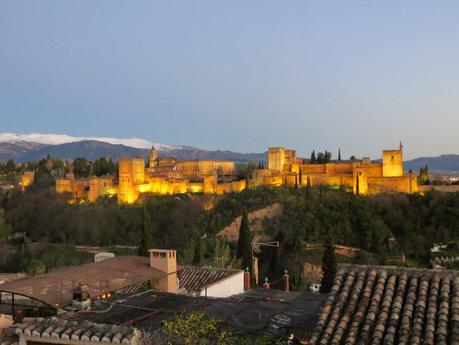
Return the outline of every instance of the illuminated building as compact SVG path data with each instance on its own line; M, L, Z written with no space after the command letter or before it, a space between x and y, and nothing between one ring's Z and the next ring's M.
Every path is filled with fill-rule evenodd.
M75 198L86 198L92 202L102 195L118 195L118 203L131 204L139 200L143 194L164 195L171 195L189 193L222 194L241 191L245 189L260 186L305 185L329 185L338 187L343 186L357 194L364 195L385 192L394 192L413 193L418 191L417 178L415 173L403 173L403 154L401 145L398 150L383 150L382 162L373 162L368 158L352 161L338 161L321 164L313 164L302 158L296 157L296 151L279 147L268 148L268 168L254 170L249 180L238 180L235 176L235 162L220 160L179 160L173 157L159 157L154 147L150 152L147 167L143 158L124 158L119 160L119 180L117 185L114 178L108 176L85 179L75 179L72 174L56 180L56 192L71 192Z
M268 169L260 169L254 172L253 179L249 182L249 187L261 185L269 185L276 186L286 184L304 186L308 184L313 185L324 185L345 186L351 189L356 194L364 195L385 192L394 192L413 193L418 191L417 178L415 173L403 173L403 148L401 144L399 150L383 150L382 162L372 162L369 158L353 161L340 161L321 164L315 164L307 163L305 159L297 158L295 150L290 150L280 147L268 149Z
M24 171L21 176L21 180L20 184L21 186L21 190L23 191L33 183L35 178L35 172L33 171Z

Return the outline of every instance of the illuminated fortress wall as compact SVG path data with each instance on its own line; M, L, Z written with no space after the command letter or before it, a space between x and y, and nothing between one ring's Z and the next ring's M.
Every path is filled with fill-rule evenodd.
M268 169L257 170L254 174L253 181L251 181L250 186L268 185L274 186L284 184L291 184L291 179L286 178L286 174L291 173L299 174L301 171L301 181L298 183L303 186L306 185L308 180L311 185L321 185L346 186L352 189L354 193L364 195L373 193L390 192L394 192L413 193L418 191L417 178L415 174L403 174L403 154L402 147L397 150L383 150L383 156L382 163L372 163L368 157L358 161L346 162L335 162L323 164L318 164L300 163L294 154L289 156L288 161L286 152L295 152L281 147L275 147L268 150Z
M403 174L403 150L384 150L382 163L372 162L367 158L357 161L333 162L322 164L308 164L305 159L296 157L296 151L278 147L268 148L268 169L255 169L248 181L235 179L235 162L219 160L193 160L179 161L172 157L159 157L153 147L149 154L150 161L147 168L143 158L124 158L119 160L119 181L116 185L114 178L109 176L75 179L72 174L63 178L56 179L56 191L60 193L69 192L76 198L86 198L92 202L102 195L118 195L118 203L133 204L144 194L161 195L171 195L189 193L222 194L242 191L247 188L255 188L259 186L271 186L294 185L303 186L328 185L338 187L344 186L355 193L361 195L391 192L413 193L418 191L417 178L413 173ZM222 177L219 183L218 176Z
M369 187L369 194L378 194L383 192L392 191L390 192L414 193L418 192L417 176L413 173L409 173L402 176L390 177L371 177L368 179Z
M282 147L273 147L268 149L268 169L272 170L283 171L291 171L293 164L297 163L296 158L296 151L294 150L286 149Z
M59 193L70 193L74 194L74 190L73 179L63 178L58 178L60 179L56 179L56 192Z
M185 161L177 161L176 165L175 170L179 173L185 178L201 178L205 176L216 175L214 174L225 175L230 175L234 173L235 167L234 162L230 161L210 160L187 160Z
M89 179L89 189L88 198L90 202L96 202L97 198L103 195L114 195L117 193L117 189L114 183L114 178L111 176L106 176L98 177L94 176Z

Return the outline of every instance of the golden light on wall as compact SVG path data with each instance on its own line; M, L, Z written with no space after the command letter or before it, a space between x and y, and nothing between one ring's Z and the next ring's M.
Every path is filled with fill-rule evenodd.
M114 178L101 178L93 177L89 179L60 178L56 180L56 193L71 192L77 200L85 198L88 193L90 201L95 201L99 195L118 195L118 202L132 204L138 200L140 194L149 193L159 195L169 195L191 193L200 193L221 195L226 193L241 192L248 187L267 186L276 187L286 185L293 186L297 184L303 186L307 185L309 180L310 185L329 185L335 188L342 186L353 189L355 193L363 195L372 192L377 189L382 192L387 190L411 193L418 191L416 174L403 174L403 155L402 150L384 150L382 163L373 162L368 158L351 162L335 162L323 164L315 164L305 163L302 158L297 158L295 151L279 147L269 148L268 157L268 169L255 169L249 181L230 179L226 182L217 182L218 171L230 176L234 169L234 162L204 160L172 162L173 170L167 170L171 167L170 158L160 172L145 169L144 159L135 158L125 158L119 160L119 185L114 185ZM23 174L22 181L23 188L33 182L33 175ZM189 182L197 177L201 178L204 182ZM300 170L303 175L299 182Z
M192 184L191 186L190 184L190 189L192 193L199 193L203 192L204 189L202 184Z

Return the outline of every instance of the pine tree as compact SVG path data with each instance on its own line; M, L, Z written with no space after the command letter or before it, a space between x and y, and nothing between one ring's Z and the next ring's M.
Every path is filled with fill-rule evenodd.
M341 161L341 154L340 149L339 147L338 156L338 161Z
M311 164L315 164L317 161L315 151L314 149L311 154L310 162Z
M251 235L249 225L248 215L246 211L244 211L242 216L241 223L239 231L239 237L237 247L237 258L242 259L242 268L250 267L249 268L252 272L252 256Z
M337 272L337 263L333 245L331 239L327 238L324 244L325 249L322 260L322 266L323 276L320 289L320 293L327 293L330 291Z

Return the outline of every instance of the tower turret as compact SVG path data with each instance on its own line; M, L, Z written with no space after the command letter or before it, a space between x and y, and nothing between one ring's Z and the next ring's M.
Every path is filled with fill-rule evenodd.
M157 164L158 153L157 152L154 146L153 145L149 153L149 168L154 168Z

